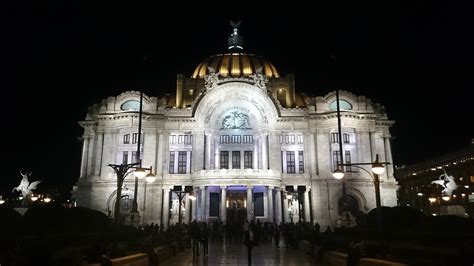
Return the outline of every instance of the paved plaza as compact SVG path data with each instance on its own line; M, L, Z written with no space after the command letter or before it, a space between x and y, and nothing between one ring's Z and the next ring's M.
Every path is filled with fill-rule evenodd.
M183 252L176 253L176 256L165 261L162 265L180 265L178 266L190 265L248 265L247 258L247 249L242 243L234 244L227 244L220 242L211 242L209 246L209 254L206 258L202 253L202 248L200 251L200 256L193 257L192 249L187 249ZM252 265L296 265L300 266L309 265L316 265L315 260L310 256L300 250L282 247L277 248L269 243L266 243L254 248L252 254Z

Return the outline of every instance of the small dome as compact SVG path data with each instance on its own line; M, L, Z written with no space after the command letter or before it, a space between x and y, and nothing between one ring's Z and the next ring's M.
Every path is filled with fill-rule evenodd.
M202 78L209 73L208 67L215 69L216 73L220 73L224 77L247 77L255 73L257 69L262 68L262 74L266 75L269 78L278 78L280 77L278 72L272 63L253 54L241 53L227 53L225 54L220 54L212 56L204 60L197 66L192 75L192 78Z

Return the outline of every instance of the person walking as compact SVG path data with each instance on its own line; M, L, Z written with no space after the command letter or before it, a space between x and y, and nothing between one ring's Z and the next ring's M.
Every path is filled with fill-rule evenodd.
M249 226L247 231L245 231L244 236L244 243L247 247L248 255L248 265L251 265L252 263L252 250L254 246L256 243L256 234L255 227L256 226L252 225L250 226Z
M202 225L201 232L201 241L203 248L203 256L208 256L208 249L210 233L210 229L208 225L206 225L208 224L203 222L201 225Z
M201 255L199 253L199 243L201 238L200 234L200 230L199 225L196 220L194 220L191 225L190 228L192 238L193 250L193 257L197 255L197 256Z

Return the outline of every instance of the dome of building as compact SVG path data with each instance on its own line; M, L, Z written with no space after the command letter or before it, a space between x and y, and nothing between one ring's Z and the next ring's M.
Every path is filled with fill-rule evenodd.
M201 62L196 68L192 74L192 78L202 78L209 73L208 67L213 69L223 77L247 77L256 73L260 67L263 74L270 78L280 78L279 74L274 65L268 61L256 55L239 52L235 52L233 53L219 54L210 57Z

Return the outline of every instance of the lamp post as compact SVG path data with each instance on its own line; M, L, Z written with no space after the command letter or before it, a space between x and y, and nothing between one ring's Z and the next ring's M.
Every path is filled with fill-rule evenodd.
M178 205L178 224L181 224L182 217L181 212L181 205L182 201L186 194L189 194L191 200L195 200L196 198L193 194L193 190L192 186L185 186L185 190L183 192L182 190L182 186L174 186L173 191L178 197L179 202Z
M122 196L121 194L123 183L125 179L128 174L135 170L135 178L134 195L131 212L134 218L135 219L139 217L137 199L138 183L138 179L145 178L148 183L153 183L156 179L152 171L152 167L146 168L142 167L140 156L142 117L143 93L144 92L140 91L139 117L138 134L136 160L137 162L128 164L124 163L118 165L116 164L107 165L113 169L117 177L117 191L116 200L114 208L114 218L115 222L120 223L120 201ZM151 172L147 174L146 171ZM131 223L136 222L132 220Z
M376 160L372 163L348 163L346 164L342 163L338 165L343 166L348 166L355 167L364 171L368 173L371 177L374 183L376 202L377 220L377 224L378 232L381 233L382 226L381 217L381 210L380 187L380 182L379 175L384 173L385 169L384 165L391 164L388 162L379 162L378 155L376 153ZM345 173L338 168L333 174L333 177L337 179L343 179ZM360 166L363 165L372 165L372 174L366 169Z

